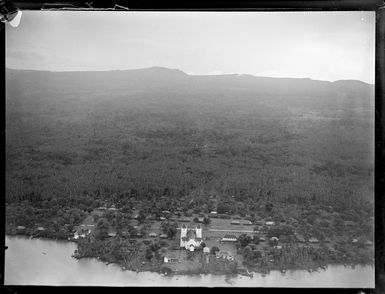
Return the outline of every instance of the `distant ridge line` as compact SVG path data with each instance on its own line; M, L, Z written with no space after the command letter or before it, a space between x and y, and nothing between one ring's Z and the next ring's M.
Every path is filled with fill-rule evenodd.
M89 70L91 71L83 70L61 71L42 70L30 69L22 69L6 68L6 71L30 72L51 73L55 74L78 73L108 73L141 72L149 71L156 72L167 72L175 74L180 74L181 76L192 77L232 77L265 79L286 80L306 80L316 82L334 83L355 82L365 84L371 86L375 86L373 84L356 79L344 79L333 81L322 80L314 79L307 77L300 78L298 77L280 77L258 76L250 74L240 74L236 73L222 74L189 74L179 69L163 67L159 66L152 66L154 67L138 68L134 69L130 69L96 70Z

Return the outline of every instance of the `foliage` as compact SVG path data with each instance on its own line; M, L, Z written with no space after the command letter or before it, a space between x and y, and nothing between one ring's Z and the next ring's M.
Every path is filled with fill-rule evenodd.
M203 222L204 225L209 225L211 222L210 218L206 217L204 217Z
M248 235L244 234L241 234L238 238L237 242L239 243L240 247L245 247L250 243L252 242L252 237Z
M215 253L221 250L217 247L217 246L213 246L210 250L210 253L214 255L217 254Z

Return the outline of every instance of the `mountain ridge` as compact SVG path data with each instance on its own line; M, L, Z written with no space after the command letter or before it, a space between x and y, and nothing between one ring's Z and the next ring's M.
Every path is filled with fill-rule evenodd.
M195 75L189 74L179 69L170 68L157 66L143 68L118 70L106 70L84 71L54 71L44 70L24 69L20 69L6 68L6 72L42 73L61 74L77 74L81 73L88 74L97 74L118 73L122 74L139 73L164 74L171 74L175 76L184 77L201 78L205 77L214 78L228 78L230 77L248 79L269 79L277 81L280 80L302 81L321 82L333 84L344 83L350 82L351 83L358 83L370 86L374 86L374 84L368 83L360 80L354 79L343 79L334 81L330 81L314 79L307 77L303 78L291 77L278 77L260 76L249 74L245 74L231 73L233 74L203 75L205 74Z

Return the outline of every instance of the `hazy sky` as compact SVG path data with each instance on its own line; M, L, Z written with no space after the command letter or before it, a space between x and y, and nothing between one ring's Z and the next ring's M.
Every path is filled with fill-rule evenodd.
M323 80L356 79L374 84L375 16L374 12L137 12L24 11L18 28L6 27L6 63L8 68L49 70L53 71L131 69L158 66L180 69L189 74L213 74L228 73L251 74L259 76L294 77L306 77Z

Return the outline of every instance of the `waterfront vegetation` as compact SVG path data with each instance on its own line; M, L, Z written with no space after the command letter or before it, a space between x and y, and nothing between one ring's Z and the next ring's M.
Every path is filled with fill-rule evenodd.
M208 77L206 83L181 73L155 72L157 86L148 86L154 81L146 76L135 80L135 73L126 77L136 81L128 86L106 73L104 80L112 79L110 84L96 83L94 75L84 75L81 84L73 74L61 74L59 83L56 74L7 70L6 122L6 233L61 239L72 238L82 223L93 225L91 234L79 239L76 257L97 257L106 262L114 262L130 269L166 271L161 260L173 246L177 248L179 219L185 217L196 223L204 216L204 236L217 219L208 217L211 211L218 211L218 219L225 220L239 218L252 221L254 233L242 236L234 246L234 254L244 261L237 264L256 270L318 267L332 263L373 264L374 192L374 141L373 86L353 81L342 83L276 80L274 86L268 89L269 81L252 87L249 78L230 76L220 78ZM193 256L194 266L183 272L233 272L237 263L222 263L214 258L203 262L203 253L199 251ZM168 238L150 240L146 237L152 229ZM286 88L291 83L303 83L298 87ZM276 237L280 240L271 244L270 237ZM274 226L266 226L267 221L275 222ZM313 237L317 242L308 242ZM107 208L98 212L99 207Z

